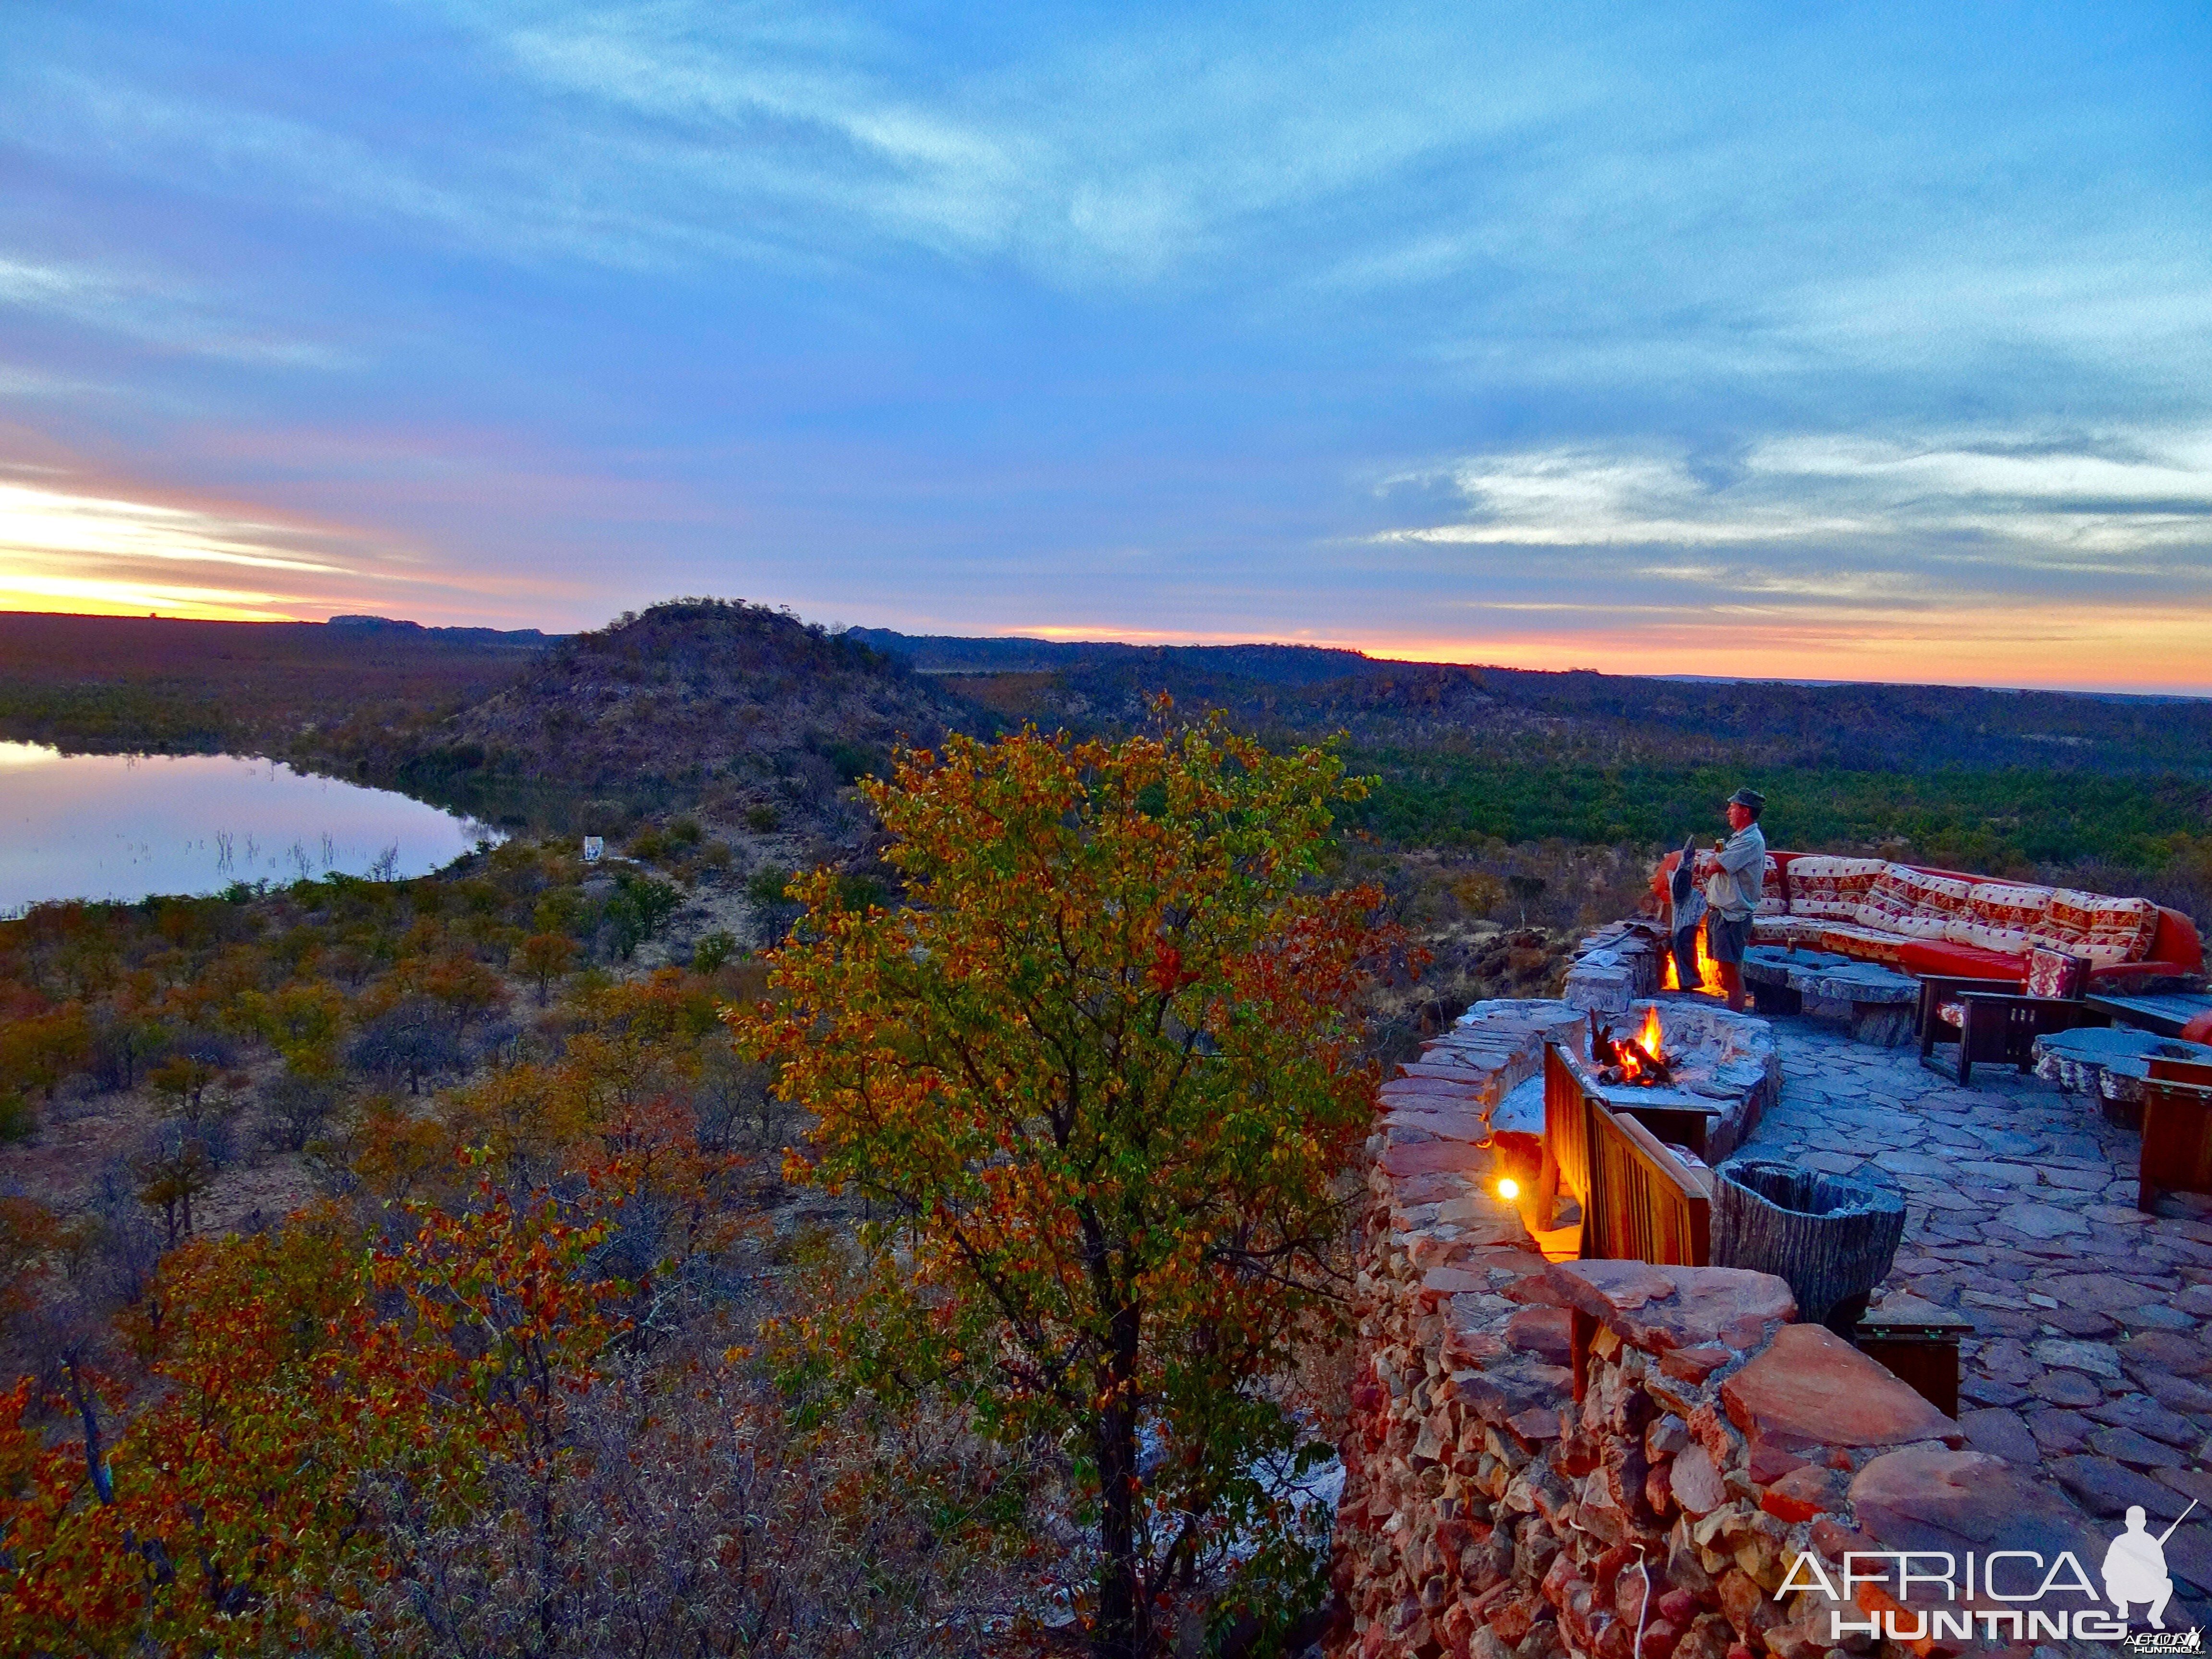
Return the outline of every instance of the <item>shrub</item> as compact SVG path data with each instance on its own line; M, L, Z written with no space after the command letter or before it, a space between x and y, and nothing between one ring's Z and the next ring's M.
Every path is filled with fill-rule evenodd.
M733 934L726 930L720 930L705 934L696 941L694 949L692 965L696 971L703 975L713 975L728 962L738 950L738 942Z

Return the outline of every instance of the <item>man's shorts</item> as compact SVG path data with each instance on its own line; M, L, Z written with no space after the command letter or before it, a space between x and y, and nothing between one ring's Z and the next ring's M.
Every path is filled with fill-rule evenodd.
M1752 918L1748 916L1737 920L1724 919L1717 913L1709 913L1707 922L1708 949L1714 960L1720 963L1740 963L1750 942L1752 929Z

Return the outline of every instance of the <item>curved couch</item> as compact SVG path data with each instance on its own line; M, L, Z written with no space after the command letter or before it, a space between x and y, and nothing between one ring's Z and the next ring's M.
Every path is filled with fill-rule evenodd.
M2029 951L2040 947L2087 958L2091 988L2119 990L2144 977L2202 974L2204 957L2197 929L2185 915L2140 898L2118 898L1881 860L1773 851L1768 856L1764 896L1753 926L1757 942L1804 945L1920 975L2026 981ZM1663 858L1652 878L1652 890L1662 899L1680 854ZM1713 866L1710 851L1698 854L1700 878Z

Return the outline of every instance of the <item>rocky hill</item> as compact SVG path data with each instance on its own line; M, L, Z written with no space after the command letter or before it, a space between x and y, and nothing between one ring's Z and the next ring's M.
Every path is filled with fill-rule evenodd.
M826 822L850 811L841 788L882 765L898 743L937 744L949 729L990 732L997 718L939 683L849 635L833 635L786 612L727 599L678 599L557 642L508 686L450 719L410 767L409 782L453 796L537 806L520 816L542 820L556 797L574 797L596 822L684 807L728 817Z

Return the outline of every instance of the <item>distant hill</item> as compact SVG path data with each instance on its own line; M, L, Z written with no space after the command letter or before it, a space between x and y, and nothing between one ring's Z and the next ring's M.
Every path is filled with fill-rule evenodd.
M1143 721L1148 696L1164 689L1183 707L1223 707L1242 725L1270 736L1307 738L1341 729L1364 748L1437 747L1522 763L1539 758L1579 763L1735 763L1882 770L2024 769L2212 777L2212 701L1920 685L1703 680L1404 662L1307 646L1136 647L1124 644L918 636L870 629L851 634L1013 714L1074 726L1130 726Z
M1111 664L1139 672L1155 672L1191 676L1223 676L1267 684L1315 685L1395 666L1354 651L1339 648L1273 644L1176 647L1141 646L1118 642L1054 641L1017 636L981 638L907 635L894 630L854 628L843 635L901 659L923 673L962 674L1052 672Z
M446 642L523 646L543 644L560 636L547 635L537 629L504 630L477 627L428 626L413 621L368 615L335 615L326 619L325 628L344 630L387 631L425 636L432 641Z
M75 749L182 752L231 751L288 757L298 752L349 752L451 714L497 690L550 642L535 629L432 629L372 618L348 619L356 625L217 622L146 617L0 613L0 734Z
M510 785L557 788L636 811L704 803L732 812L759 805L787 817L835 816L839 787L883 766L897 743L938 744L948 729L995 730L996 716L853 635L832 635L785 612L732 600L685 599L657 605L600 629L562 639L507 686L441 725L435 744L410 763L410 782L459 784L499 795Z

